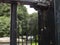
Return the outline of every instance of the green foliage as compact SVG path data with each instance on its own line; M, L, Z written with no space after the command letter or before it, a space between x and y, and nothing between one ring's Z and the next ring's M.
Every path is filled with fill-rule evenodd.
M1 17L0 18L0 37L7 36L9 36L9 32L10 28L9 29L10 25L10 19L7 17L3 16Z
M0 6L0 16L9 16L10 14L10 4L1 3Z
M7 36L9 36L10 24L10 15L11 11L10 13L11 6L10 8L11 5L10 4L2 3L0 5L0 37ZM19 25L19 30L21 30L19 33L22 31L22 25L21 27L23 20L24 20L28 19L26 18L28 15L28 14L26 9L27 8L22 5L18 5L17 8L17 13ZM25 22L26 22L26 21L25 20ZM17 28L17 30L18 30L18 29Z
M37 34L38 30L38 25L37 27L38 23L37 16L38 18L37 13L34 13L30 15L27 13L26 7L22 6L24 5L19 5L19 3L17 7L17 11L18 21L17 19L18 25L18 29L16 30L19 30L19 34L22 35L22 34L25 35L28 33L29 35L33 34L33 35ZM1 3L0 6L0 37L7 36L9 36L10 30L10 12L11 14L10 9L11 9L10 6L12 5L8 4ZM35 33L32 33L33 32Z
M38 32L38 14L36 13L34 13L30 15L29 24L30 35L31 34L36 35ZM32 33L33 32L35 33Z
M21 20L23 20L27 18L28 17L28 13L27 12L26 7L25 7L22 5L18 5L17 8L18 19Z

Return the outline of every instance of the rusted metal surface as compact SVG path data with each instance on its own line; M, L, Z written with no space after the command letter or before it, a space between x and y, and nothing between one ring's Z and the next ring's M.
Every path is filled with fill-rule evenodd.
M34 4L45 6L47 6L51 4L49 3L53 1L48 0L50 1L44 0L0 0L0 4L1 2L4 3L10 3L16 1L14 2L19 2L21 4L33 5Z
M32 3L40 1L38 0L0 0L0 2L6 2L4 3L8 2L12 2L14 1L21 2L34 2Z

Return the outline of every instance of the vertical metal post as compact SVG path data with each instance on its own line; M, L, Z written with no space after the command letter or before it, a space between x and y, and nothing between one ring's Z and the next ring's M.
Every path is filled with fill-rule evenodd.
M55 45L55 26L54 13L54 7L52 6L51 8L50 6L47 12L47 17L46 24L49 34L48 32L49 36L48 34L49 41L49 44L51 45ZM47 35L46 34L46 36L47 36Z
M38 12L38 45L47 45L45 44L44 35L44 24L43 15L44 17L43 13L43 9L39 9Z
M60 0L54 0L54 10L55 22L55 37L56 43L54 44L59 45L60 45Z
M17 3L16 2L12 2L11 5L11 23L10 36L10 45L17 45Z
M42 22L42 14L41 10L38 10L38 45L43 45L40 43L43 41L39 38L41 38L41 32L42 24L41 26Z
M49 38L49 33L48 29L44 29L44 27L47 25L45 24L46 22L46 18L45 20L46 16L46 13L45 15L46 9L42 8L38 10L38 45L49 45L50 44L49 41L50 41ZM46 28L47 28L48 27L46 27Z

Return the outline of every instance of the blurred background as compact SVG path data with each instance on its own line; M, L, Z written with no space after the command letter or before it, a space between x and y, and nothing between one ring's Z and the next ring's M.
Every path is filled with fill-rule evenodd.
M17 9L17 25L18 23L17 28L18 32L16 33L18 34L17 37L18 38L17 41L21 43L20 44L18 43L20 45L27 45L25 44L32 45L38 45L37 41L38 43L38 34L37 36L38 32L38 14L36 10L33 9L35 8L30 8L30 6L28 5L22 5L18 4ZM11 10L10 6L12 5L4 3L0 3L0 45L10 45L10 19L11 19L10 17L11 15L10 16L11 12L10 8Z

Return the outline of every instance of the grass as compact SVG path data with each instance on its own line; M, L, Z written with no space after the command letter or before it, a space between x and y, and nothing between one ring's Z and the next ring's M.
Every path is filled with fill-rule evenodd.
M32 45L38 45L38 42L32 42ZM18 44L22 45L22 41L21 43ZM29 44L31 44L30 42ZM23 44L24 44L24 43L23 42ZM26 43L25 42L25 44L26 44Z
M37 41L36 43L34 42L33 41L32 45L36 45L34 44L38 45Z

